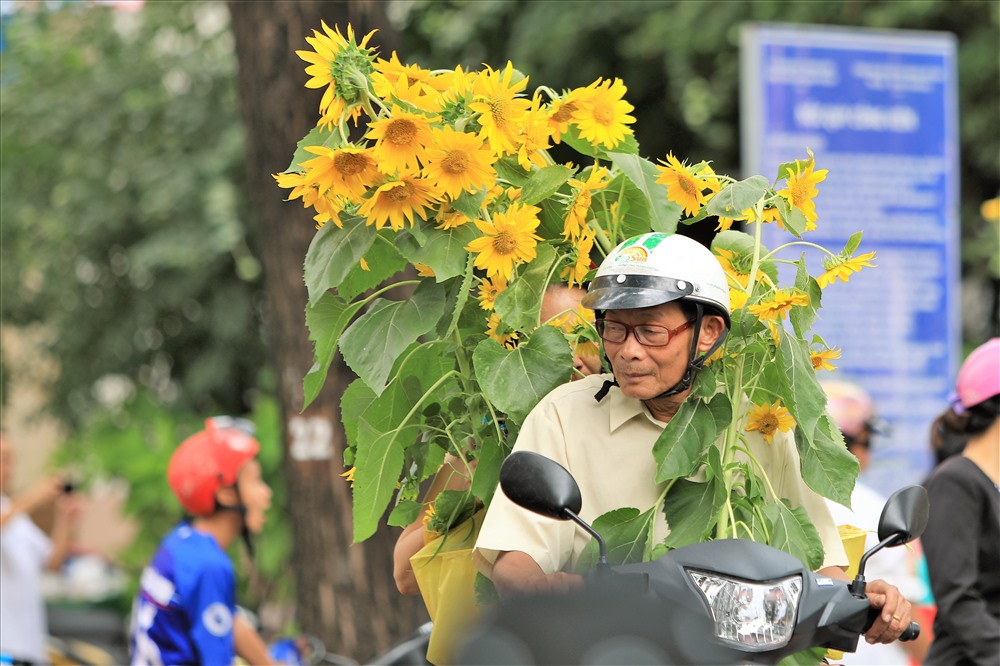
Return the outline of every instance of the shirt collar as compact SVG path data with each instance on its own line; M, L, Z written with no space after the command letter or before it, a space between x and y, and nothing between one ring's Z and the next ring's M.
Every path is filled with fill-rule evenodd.
M661 429L667 425L654 419L640 400L625 396L618 386L612 386L607 397L610 401L609 418L609 426L612 433L624 424L634 418L641 415Z

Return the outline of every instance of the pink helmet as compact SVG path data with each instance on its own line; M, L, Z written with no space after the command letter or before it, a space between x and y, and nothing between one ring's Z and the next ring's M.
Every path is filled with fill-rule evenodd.
M1000 393L1000 338L992 338L972 351L964 361L959 371L956 382L956 402L964 409L968 409L985 401Z

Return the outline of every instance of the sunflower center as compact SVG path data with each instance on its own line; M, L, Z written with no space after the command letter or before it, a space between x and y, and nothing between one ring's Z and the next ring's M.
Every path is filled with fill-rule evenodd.
M552 120L560 123L570 121L572 114L577 108L575 102L569 102L565 104L556 112L551 116Z
M678 184L685 194L696 197L699 192L698 188L695 183L693 178L687 177L682 175L678 179Z
M417 126L412 120L406 119L395 119L389 123L386 129L385 136L386 140L396 145L409 145L415 140L417 133Z
M509 105L506 100L499 98L492 98L489 102L489 108L495 124L498 127L505 127L508 121L508 117Z
M345 176L354 176L365 171L368 165L368 160L366 156L356 153L341 152L334 157L333 162L336 169Z
M803 182L797 182L790 187L791 198L793 206L800 208L803 203L809 201L809 189L807 184Z
M461 174L467 171L469 163L469 158L467 152L456 150L449 152L445 158L441 162L441 166L443 170L451 174Z
M614 120L615 117L613 109L609 104L601 104L594 107L593 114L595 120L600 124L604 126L610 126Z
M499 255L507 255L513 253L517 246L516 238L510 231L501 231L495 235L492 242L493 248Z
M761 433L770 434L776 431L779 425L777 416L774 414L769 412L761 417L759 421Z
M407 182L401 182L384 193L387 199L395 203L401 203L410 199L413 192L413 185Z

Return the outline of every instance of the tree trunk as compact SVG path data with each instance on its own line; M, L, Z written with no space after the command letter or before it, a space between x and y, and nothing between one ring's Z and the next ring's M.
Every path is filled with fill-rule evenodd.
M339 409L341 395L353 377L339 357L320 396L303 413L302 379L312 364L312 348L303 319L307 296L303 279L303 260L315 230L310 213L297 202L287 202L271 175L287 168L297 142L316 124L320 91L305 89L304 64L294 51L310 48L304 40L325 21L331 27L339 25L345 35L348 20L360 36L378 26L378 43L386 57L392 49L393 36L378 2L319 2L279 0L229 1L239 67L239 86L246 129L250 195L256 215L256 239L264 268L268 343L278 375L278 388L284 426L286 484L294 538L292 563L297 587L297 622L303 631L322 637L330 651L364 661L388 648L427 619L420 598L399 596L392 577L391 551L398 531L384 527L368 541L352 546L351 494L349 484L337 475L343 471L344 434Z

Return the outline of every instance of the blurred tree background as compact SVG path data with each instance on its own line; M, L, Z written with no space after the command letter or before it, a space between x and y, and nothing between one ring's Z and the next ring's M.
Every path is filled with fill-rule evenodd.
M125 12L90 3L15 3L17 11L3 16L3 59L0 68L0 314L4 325L43 346L59 366L47 385L49 414L66 426L69 451L96 473L119 475L133 483L128 509L147 526L125 559L134 574L179 512L169 498L162 472L173 447L209 413L249 414L259 419L269 481L291 473L282 458L285 425L277 399L283 368L272 368L265 331L276 311L266 305L261 256L284 224L309 225L298 203L286 204L288 218L255 225L250 192L260 193L260 173L247 177L232 23L227 4L208 2L147 2L139 11ZM739 174L739 33L746 21L807 23L953 32L958 37L961 151L962 262L966 339L979 341L998 332L997 227L981 220L979 205L1000 191L1000 4L973 0L681 2L479 0L469 1L394 0L378 4L387 22L371 43L382 44L385 58L397 37L400 60L428 67L500 67L509 59L535 83L563 90L589 84L600 76L624 79L642 154L655 160L670 151L684 159L711 159L722 173ZM250 604L293 594L292 531L279 493L254 577L245 576ZM295 48L307 48L304 38L320 25L288 23L281 23ZM373 3L355 0L318 15L332 25L344 15ZM378 635L351 656L367 658L401 636ZM4 405L8 375L37 372L3 356ZM366 552L367 568L389 567L390 552ZM316 545L312 557L340 558L344 550ZM262 35L270 28L266 12L254 16ZM304 510L327 516L331 509L318 501ZM299 136L281 137L290 155ZM324 483L347 485L332 472L336 459Z

